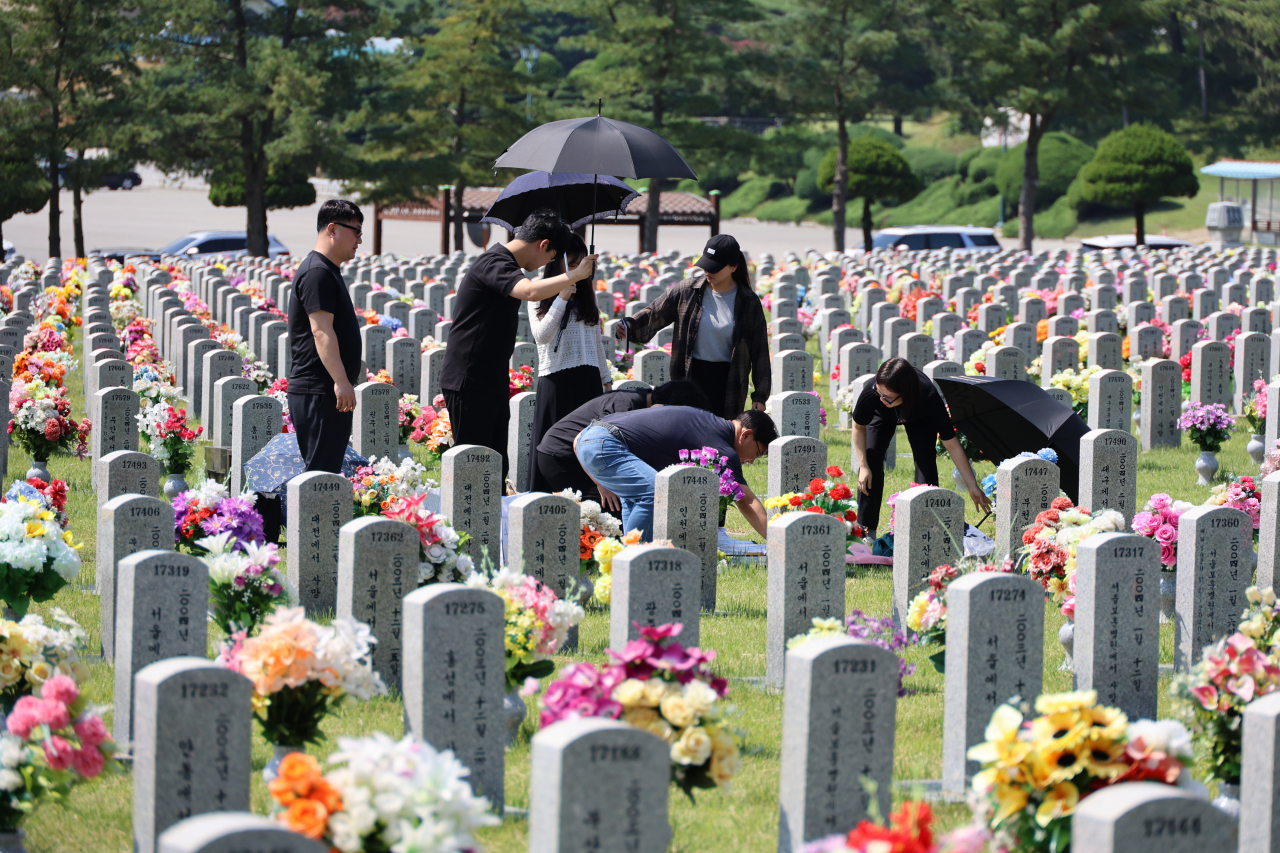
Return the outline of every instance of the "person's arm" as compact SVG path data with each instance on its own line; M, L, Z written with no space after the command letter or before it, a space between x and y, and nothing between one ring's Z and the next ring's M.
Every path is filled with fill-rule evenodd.
M866 425L854 422L852 432L853 451L859 467L858 474L858 493L869 495L872 482L872 474L869 467L866 449Z
M766 403L771 393L771 358L763 311L757 296L749 290L739 294L739 298L752 298L756 304L752 306L751 313L753 319L749 345L752 351L753 359L752 379L754 390L751 396L754 409L763 411L766 407Z
M595 335L596 347L596 351L601 378L602 389L606 392L612 390L612 385L613 381L610 361L607 354L603 335ZM589 331L595 327L587 327Z
M589 255L579 265L563 274L548 278L540 279L535 282L527 278L523 278L515 284L508 294L513 297L524 301L538 302L555 294L567 291L566 298L572 295L572 289L576 287L576 282L591 276L598 255Z
M635 316L622 319L617 326L616 337L621 340L625 333L630 340L642 344L648 342L662 329L676 321L679 305L679 298L677 294L677 286L671 286L652 303L639 311Z
M334 382L338 411L343 412L353 411L355 404L354 388L348 379L341 357L333 326L333 313L325 311L314 311L308 316L318 355Z
M552 343L559 329L559 324L569 304L562 292L552 304L542 318L536 317L536 309L529 312L529 318L530 328L536 343L544 345Z
M749 523L761 537L767 540L767 514L761 502L744 480L741 484L744 494L743 498L735 502L736 506Z
M989 499L982 490L977 481L970 463L958 438L954 436L941 442L947 450L955 467L961 474L975 507L985 512L989 512L991 508Z

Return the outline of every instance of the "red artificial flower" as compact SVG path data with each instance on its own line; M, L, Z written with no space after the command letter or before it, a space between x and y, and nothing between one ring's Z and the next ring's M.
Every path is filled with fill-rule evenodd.
M809 492L816 496L821 495L825 490L825 481L819 478L814 478L809 485Z
M826 470L827 476L834 479L844 476L844 473L839 466L829 466Z
M1064 510L1072 508L1072 503L1070 499L1064 496L1060 496L1051 502L1051 509L1060 510Z
M817 506L810 506L805 508L805 511L808 512L820 514L824 514L825 512L821 507Z
M801 505L805 500L799 495L793 495L789 500L790 505L797 507Z
M844 500L848 498L852 495L852 491L849 486L843 483L837 483L830 491L830 497L835 500Z

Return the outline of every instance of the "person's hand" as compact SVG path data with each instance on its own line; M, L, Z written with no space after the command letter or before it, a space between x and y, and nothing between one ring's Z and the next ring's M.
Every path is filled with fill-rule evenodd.
M336 382L334 386L337 399L337 408L339 412L349 412L354 410L355 404L355 395L353 386L345 380L341 382Z
M990 512L991 508L991 501L979 487L973 486L969 487L970 496L976 508L985 512Z
M761 402L753 402L752 409L758 411L766 411L766 404Z
M859 469L858 476L858 491L862 494L869 495L872 484L872 475L869 469L864 466Z
M600 484L599 489L601 497L601 502L605 509L615 512L620 512L621 508L620 498L615 494Z
M577 288L577 281L572 281L559 292L558 297L567 302L571 301L575 295Z
M587 278L593 273L598 255L593 254L585 257L579 264L566 274L572 283Z
M616 339L620 341L624 339L627 329L627 319L622 317L616 325L614 334Z

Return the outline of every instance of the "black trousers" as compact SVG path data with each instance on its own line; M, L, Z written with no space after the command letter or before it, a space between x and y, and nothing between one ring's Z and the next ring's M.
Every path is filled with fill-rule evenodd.
M731 362L715 362L693 359L688 377L693 382L706 394L711 403L711 412L726 419L732 420L739 415L740 411L726 412L726 391Z
M537 452L535 458L536 463L530 466L536 471L531 490L552 493L571 488L582 492L584 500L600 501L599 488L584 470L574 454L564 457Z
M869 495L858 495L858 522L866 529L878 529L883 498L884 474L884 459L897 425L874 421L867 426L866 451L872 482ZM915 483L935 486L939 485L936 451L937 432L929 421L922 419L903 424L915 463Z
M336 394L299 394L289 393L288 397L290 416L298 437L299 449L305 465L305 472L320 471L338 474L341 470L343 459L352 434L353 412L338 412Z
M498 453L502 461L502 475L504 483L508 475L509 463L507 452L508 428L510 417L510 398L506 384L495 386L478 385L474 382L465 390L442 390L454 437L454 445L471 444L486 447Z
M599 369L593 366L582 365L538 377L536 387L535 410L531 437L529 470L526 482L516 486L527 490L539 490L534 486L538 466L533 462L536 458L538 445L547 432L562 418L570 414L582 405L600 396L603 392Z

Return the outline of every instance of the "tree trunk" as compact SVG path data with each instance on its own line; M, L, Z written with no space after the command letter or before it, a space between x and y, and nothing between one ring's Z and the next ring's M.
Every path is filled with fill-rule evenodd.
M843 115L837 115L837 126L836 165L833 179L832 202L834 251L839 252L845 251L845 239L848 173L848 135L847 128Z
M1138 202L1135 206L1135 248L1139 246L1145 245L1145 203Z
M660 211L661 198L665 181L660 178L650 178L649 182L647 211L644 221L644 251L654 253L658 252L658 240L661 216Z
M872 227L871 200L865 196L863 200L862 222L862 226L864 245L864 250L869 251L872 244Z
M904 136L903 131L903 118L901 114L895 114L893 117L893 133L901 138Z
M73 184L73 237L75 245L75 254L77 258L82 258L87 256L85 245L82 218L82 194L78 181Z
M1019 236L1020 248L1029 253L1033 251L1035 205L1039 182L1038 149L1043 133L1043 119L1035 114L1030 116L1029 129L1025 152L1024 177L1019 200Z
M60 230L59 185L59 166L63 158L58 142L58 130L60 119L60 111L56 100L52 108L52 121L53 131L50 141L50 153L48 167L50 185L48 245L50 258L61 258Z
M1198 59L1199 63L1198 74L1201 102L1202 119L1207 121L1209 117L1207 103L1207 81L1205 63L1205 52L1204 21L1197 21L1197 28L1199 43Z
M1169 11L1168 37L1170 52L1174 54L1180 55L1185 53L1185 46L1182 33L1180 19L1176 11Z
M465 209L463 203L463 198L466 186L464 178L457 181L452 200L453 208L452 215L454 231L454 249L465 252L466 244L465 239L466 224L464 220Z
M246 234L247 238L246 251L247 256L264 257L269 255L267 232L267 215L265 195L267 175L267 155L256 142L251 119L246 118L241 120L242 125L241 134L243 150L245 201L247 211Z

